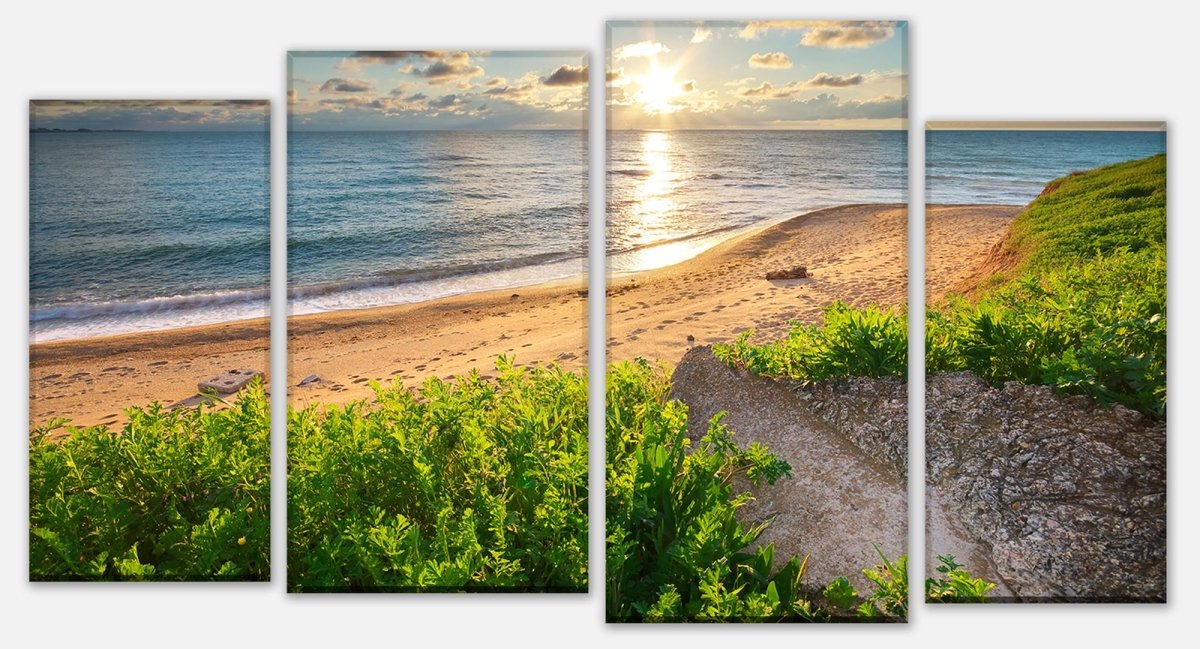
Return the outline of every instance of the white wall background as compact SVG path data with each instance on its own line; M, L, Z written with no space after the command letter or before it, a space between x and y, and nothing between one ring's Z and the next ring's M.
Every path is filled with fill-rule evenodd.
M649 646L682 642L700 648L742 643L861 642L906 646L948 643L985 647L1024 643L1110 646L1181 639L1197 603L1197 478L1189 465L1197 455L1196 360L1197 297L1190 282L1198 276L1196 197L1197 162L1196 13L1186 2L1076 3L1016 0L990 4L962 2L935 8L918 2L753 0L675 3L622 0L384 2L294 0L273 6L249 1L109 2L9 3L0 22L4 97L0 107L0 228L0 304L0 364L3 368L0 531L0 609L9 646L125 646L152 643L173 646L396 646ZM620 627L603 625L603 443L592 431L592 592L587 595L417 595L285 596L284 591L283 411L275 404L274 582L263 585L195 584L27 585L27 101L31 98L269 98L275 101L273 259L277 286L283 286L285 52L289 49L411 49L461 47L504 49L589 49L595 66L603 65L605 19L885 18L910 20L912 235L913 312L922 304L921 283L923 124L926 119L1165 119L1169 124L1171 338L1170 491L1170 585L1168 605L926 607L914 601L907 627ZM914 418L912 447L912 575L924 574L919 543L922 439ZM593 242L598 250L602 211L603 110L592 110ZM603 306L592 304L594 349L603 342ZM283 376L283 355L275 355L273 374ZM601 107L603 88L592 88L593 107ZM600 273L593 273L593 295L599 294ZM596 353L593 376L603 365Z

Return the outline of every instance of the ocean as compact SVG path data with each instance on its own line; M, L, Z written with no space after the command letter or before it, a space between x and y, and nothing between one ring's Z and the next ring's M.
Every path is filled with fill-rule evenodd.
M30 133L30 342L71 339L263 317L269 314L269 134L264 131L249 133L112 132Z
M1006 204L1023 205L1035 199L1049 181L1072 172L1149 156L1166 151L1166 132L1102 131L976 131L930 130L926 132L926 203L931 204Z
M411 303L458 294L523 286L558 279L581 277L586 267L588 205L586 131L443 131L315 132L291 131L288 138L288 253L289 305L293 314Z
M615 273L634 272L665 266L685 260L742 231L824 208L855 203L907 203L907 131L802 130L784 131L681 131L609 131L607 244L610 270Z

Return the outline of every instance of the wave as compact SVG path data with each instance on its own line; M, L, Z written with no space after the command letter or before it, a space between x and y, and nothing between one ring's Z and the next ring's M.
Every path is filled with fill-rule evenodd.
M44 342L207 325L266 317L269 312L270 290L265 288L185 295L177 295L137 300L64 304L32 309L30 316L30 337L32 342Z
M458 279L498 272L540 266L581 259L580 255L564 252L557 252L481 262L451 265L435 268L395 270L358 278L291 287L288 291L289 299L293 300L313 298L356 290L393 287L405 284L434 283L447 280Z
M200 309L242 303L266 303L270 297L270 288L161 297L138 300L67 304L45 307L31 311L30 321L36 323L54 320L78 320L108 316L115 316L131 314L150 314L177 311L183 309Z
M654 171L645 169L610 169L608 173L636 177L648 177L653 175Z

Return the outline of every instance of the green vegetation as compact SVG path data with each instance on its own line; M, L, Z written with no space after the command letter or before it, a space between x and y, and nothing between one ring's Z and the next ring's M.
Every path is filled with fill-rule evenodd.
M66 420L55 420L33 431L29 444L30 498L30 579L36 580L269 580L269 405L260 383L254 383L230 408L217 411L194 409L166 410L159 404L126 410L129 421L119 435L102 426L79 428L66 426ZM65 426L67 436L60 440L50 440L50 433Z
M746 528L734 514L751 496L734 491L733 478L741 476L754 486L790 477L792 468L757 442L742 450L733 443L733 434L717 416L695 447L687 435L687 406L668 398L670 387L668 373L641 360L611 365L607 382L606 441L606 602L608 618L621 621L819 621L834 619L902 619L906 613L907 579L904 558L883 563L864 573L880 588L873 594L861 599L845 579L834 582L821 593L807 591L803 581L808 560L792 556L776 568L773 545L751 548L767 524Z
M1053 181L1052 190L1035 200L1011 225L1009 245L1020 261L1013 269L998 273L986 281L975 301L952 296L944 307L929 309L926 334L928 372L970 370L997 386L1008 380L1047 385L1064 394L1084 394L1103 403L1119 403L1156 417L1166 417L1166 159L1160 156L1109 166Z
M553 367L519 368L501 357L496 378L488 381L475 372L446 383L433 377L413 392L397 382L386 387L375 385L377 403L308 407L289 413L288 580L292 591L367 590L494 590L585 591L587 583L587 385L585 377Z
M1014 220L1006 244L1016 263L985 280L971 297L949 296L944 304L928 308L926 322L926 372L970 370L997 387L1010 380L1051 386L1057 393L1086 395L1104 404L1119 403L1155 417L1166 417L1166 159L1162 155L1105 167L1059 179ZM727 362L744 364L750 371L808 382L839 376L904 376L906 317L875 309L855 310L836 303L827 309L822 327L796 323L787 339L753 346L747 331L733 344L715 346L714 352Z
M973 577L958 564L953 555L938 555L939 564L936 570L944 576L937 578L926 578L926 601L933 603L983 603L987 601L987 592L996 586L982 579Z
M730 364L741 363L754 373L791 378L803 382L812 382L844 376L905 376L907 369L907 319L904 315L870 306L865 309L853 309L839 301L825 308L823 322L819 325L805 325L796 321L787 338L761 345L749 344L753 331L743 332L732 345L714 345L713 352L718 358Z

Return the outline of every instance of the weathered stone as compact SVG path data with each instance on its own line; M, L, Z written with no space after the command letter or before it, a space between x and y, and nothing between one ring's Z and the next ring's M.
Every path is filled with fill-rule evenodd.
M230 394L235 393L245 387L254 377L260 377L264 374L258 370L248 369L231 369L215 377L199 383L198 388L200 392L215 392L219 394Z
M806 266L794 266L793 268L771 271L767 271L766 276L766 280L781 280L804 279L809 277Z
M303 379L298 383L298 387L306 387L323 382L323 379L317 375L313 374L310 374Z
M1047 387L1008 382L998 390L971 373L934 374L927 382L926 440L928 488L939 492L955 511L964 528L978 541L989 546L998 576L1019 600L1164 601L1166 568L1165 451L1165 424L1118 405L1107 409L1086 398L1057 396ZM931 557L946 550L930 547Z
M774 544L777 559L810 555L806 583L819 588L838 577L846 576L859 591L869 591L873 586L860 572L880 562L876 547L891 559L907 551L907 502L905 484L886 463L876 460L883 453L864 453L820 417L791 381L775 380L734 369L714 357L709 346L699 346L686 353L672 375L672 397L688 405L689 438L698 439L707 432L710 420L719 412L726 412L723 422L735 433L734 442L743 447L758 441L791 465L794 477L754 488L739 481L735 488L750 491L755 498L738 510L738 518L749 525L770 521L770 525L758 540L758 544Z

